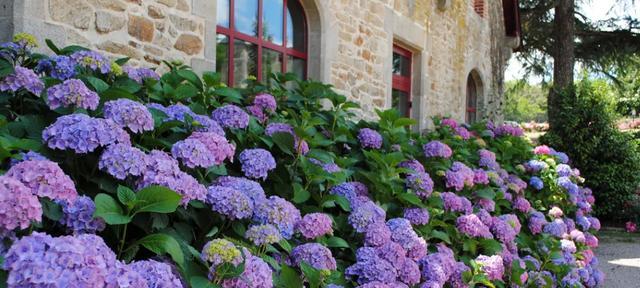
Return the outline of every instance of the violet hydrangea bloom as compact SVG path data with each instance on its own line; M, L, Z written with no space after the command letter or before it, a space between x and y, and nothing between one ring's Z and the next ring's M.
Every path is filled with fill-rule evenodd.
M543 232L546 233L550 234L558 238L562 238L567 232L567 227L565 223L560 218L559 220L558 218L553 220L553 221L546 224L543 229Z
M9 287L103 287L109 284L115 285L114 281L119 281L118 277L117 262L115 255L100 237L90 234L85 234L74 236L52 237L43 233L36 232L29 236L26 236L14 243L7 253L3 267L9 273L7 283Z
M317 159L313 158L308 158L308 161L318 166L322 167L323 170L328 173L337 173L341 171L341 169L337 164L333 163L325 163Z
M36 95L40 95L45 86L43 81L31 70L20 66L16 66L14 73L7 76L4 79L0 80L0 91L10 91L15 92L22 88Z
M265 201L256 205L254 213L254 220L259 223L264 224L272 224L277 227L284 238L289 239L291 238L294 232L295 224L299 222L301 218L300 211L290 202L282 198L275 196L271 196Z
M479 219L477 215L473 214L469 214L467 215L463 215L457 218L456 223L456 228L462 233L470 237L479 237L487 239L491 239L494 237L491 233L489 228Z
M384 222L386 215L385 211L380 207L371 201L369 201L360 205L354 209L351 213L348 218L349 223L357 232L362 233L366 231L369 225L378 222Z
M527 199L523 197L519 196L513 201L513 207L514 209L523 213L527 213L532 209L531 205Z
M33 160L48 160L46 157L39 153L34 151L30 151L26 152L21 152L19 153L20 159L18 159L12 158L10 162L10 166L12 166L16 164L24 161Z
M98 164L99 169L104 171L116 178L122 180L126 179L129 176L141 176L147 166L147 155L139 149L126 144L112 144L106 148L100 157Z
M183 286L179 276L174 273L172 268L169 264L152 260L142 260L133 262L127 265L134 271L141 275L145 280L149 288L160 288L164 287L171 288L182 288Z
M405 180L405 185L406 183L407 188L411 189L416 195L424 199L429 197L433 191L433 186L434 184L428 173L422 172L417 172L408 175Z
M414 225L424 225L428 224L430 216L429 211L425 208L405 208L404 211L403 216L408 220Z
M9 231L13 230L17 228L24 229L28 227L33 221L37 222L41 221L43 211L37 196L32 194L31 190L19 181L7 176L0 176L0 230Z
M260 179L267 180L268 172L276 168L276 164L275 160L269 151L263 149L257 148L259 149L247 149L241 152L239 156L242 171L246 177L256 179Z
M471 203L467 198L463 196L459 196L451 192L444 192L439 195L443 201L444 209L451 212L461 212L465 214L470 214L473 209Z
M81 66L103 74L108 74L111 70L111 62L106 57L99 53L92 51L82 50L74 53L70 56L77 64Z
M5 175L21 182L35 195L42 197L46 197L53 200L73 201L78 195L73 180L61 169L57 163L47 160L32 160L21 162L11 167Z
M418 161L414 159L410 159L412 160L408 160L401 162L402 163L398 164L398 167L403 168L410 169L414 171L414 172L421 173L425 172L425 169L423 165Z
M535 235L541 233L543 229L544 226L548 223L543 213L536 211L529 215L529 219L528 226L531 233Z
M178 159L186 166L190 168L197 168L195 167L207 168L217 164L215 161L214 156L204 143L198 140L192 139L187 138L187 139L179 141L174 144L171 149L171 153L174 158Z
M276 111L277 105L275 98L269 94L258 94L254 99L251 105L246 107L246 110L252 115L257 118L259 122L264 123L269 119L268 114Z
M63 214L59 221L71 231L75 234L93 233L104 230L106 224L102 218L93 218L96 208L95 204L92 199L86 196L80 196L70 203L64 201L60 201L62 208L62 212Z
M296 230L300 232L304 238L309 239L314 239L320 237L324 235L333 235L332 223L332 219L326 214L320 213L311 213L305 215L296 225Z
M127 99L120 99L106 102L104 106L104 114L105 118L111 119L118 125L129 128L134 133L141 133L145 131L150 131L154 129L154 120L151 114L145 106L138 102Z
M506 219L499 217L494 217L492 223L491 227L491 231L495 237L503 243L510 243L514 240L518 233L517 229L513 226L512 226L511 222Z
M487 256L483 255L479 255L475 260L480 266L482 271L486 274L489 280L502 280L504 273L504 269L503 260L500 255Z
M447 171L445 175L447 188L453 188L457 191L461 191L466 186L473 186L474 182L475 174L473 170L462 163L457 161L452 164L451 168Z
M245 234L245 237L257 246L262 246L264 245L277 243L281 241L282 237L279 230L274 225L270 224L263 224L259 225L253 225L248 228Z
M235 146L231 143L223 136L220 135L213 132L194 132L186 139L192 139L197 140L203 143L209 151L210 155L213 159L213 163L216 165L221 165L227 158L233 163L233 156L235 153Z
M427 158L439 157L444 158L449 158L452 156L452 152L451 148L447 145L439 141L435 140L428 143L423 146L424 153Z
M369 247L365 247L357 250L356 254L357 262L346 269L345 274L352 277L357 277L357 282L364 285L375 283L392 283L396 281L398 276L397 270L391 263L380 257L374 248Z
M248 250L244 249L245 262L243 272L237 277L229 279L225 279L222 283L222 288L273 288L273 281L272 277L273 272L267 263L259 257L251 255L251 254Z
M491 151L484 149L480 149L478 152L480 157L479 164L479 166L483 167L488 169L495 170L499 167L499 165L496 160L496 154Z
M246 178L230 176L224 176L216 178L214 185L222 186L234 189L242 192L254 202L254 206L262 202L266 201L266 196L264 191L260 184L252 180Z
M377 222L371 224L367 226L367 230L365 232L365 245L373 247L381 246L391 240L391 231L384 222Z
M143 84L145 79L152 79L159 80L160 76L153 70L148 68L141 67L137 68L129 65L125 65L127 66L122 67L123 71L127 74L127 76L136 82L140 84Z
M542 190L544 187L544 183L542 179L536 176L532 176L529 181L529 185L535 189L538 190Z
M474 184L482 184L486 185L490 183L489 177L486 171L482 169L474 169L474 181L473 179Z
M336 262L330 250L324 246L318 243L306 243L296 247L292 250L291 255L292 260L295 265L300 265L301 262L305 262L312 267L319 270L333 270L337 269Z
M74 60L67 56L61 55L56 55L39 61L35 69L39 73L47 73L53 78L60 80L66 80L71 78L75 76L76 74L75 68L76 64Z
M361 129L360 129L357 137L360 144L363 148L367 148L378 149L382 147L383 138L382 137L378 132L372 129L368 128L363 128Z
M95 110L99 103L99 97L97 93L91 90L85 85L83 81L76 79L71 79L63 81L65 82L53 86L47 89L47 95L50 109L54 110L61 107L76 107L91 110Z
M97 147L106 146L115 143L119 143L130 144L130 137L123 129L110 119L105 119L93 118L84 114L71 114L60 117L42 132L43 140L47 143L49 148L62 150L67 149L73 150L77 153L82 154L94 151Z
M212 113L212 118L217 122L224 128L243 129L247 127L249 122L249 115L241 108L231 104L226 105L215 109Z
M252 217L254 205L251 199L241 192L231 188L220 186L210 186L208 190L206 201L211 206L213 211L217 212L233 220L236 219L244 219Z

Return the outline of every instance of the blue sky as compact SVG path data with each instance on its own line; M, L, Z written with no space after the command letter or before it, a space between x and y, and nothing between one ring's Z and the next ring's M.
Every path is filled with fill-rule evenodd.
M615 16L623 15L627 12L637 17L640 17L640 0L635 0L636 4L631 4L632 0L627 0L628 4L624 7L615 5L618 0L588 0L580 6L582 6L581 12L591 19L600 20L606 19ZM514 55L510 61L505 75L507 81L517 79L521 79L523 73L521 64ZM541 79L538 77L530 77L529 82L532 83L539 83Z

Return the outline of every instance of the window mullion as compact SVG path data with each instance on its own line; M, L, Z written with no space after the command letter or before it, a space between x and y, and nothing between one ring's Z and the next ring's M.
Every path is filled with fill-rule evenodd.
M234 77L235 71L234 72L235 63L234 65L235 53L235 36L234 38L235 32L235 0L229 0L229 22L230 20L229 27L230 32L228 35L229 47L228 51L229 55L228 64L228 81L227 86L234 86L235 81Z
M262 81L262 57L263 51L262 47L263 39L263 0L258 0L258 33L257 38L258 42L256 43L257 47L257 54L258 59L256 59L257 67L257 75L255 75L258 81Z

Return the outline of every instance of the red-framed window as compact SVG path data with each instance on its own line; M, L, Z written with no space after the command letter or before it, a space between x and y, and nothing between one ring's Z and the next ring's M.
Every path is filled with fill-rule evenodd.
M254 76L259 81L266 81L270 73L279 72L292 72L302 79L306 78L307 62L307 25L303 7L298 0L217 0L217 40L216 71L220 73L224 82L231 86L241 86L247 77Z
M472 74L469 74L467 81L466 102L466 123L472 124L477 121L477 108L478 88L477 84Z
M405 117L411 117L412 103L411 91L412 67L412 52L395 44L393 47L392 84L392 107L396 109Z

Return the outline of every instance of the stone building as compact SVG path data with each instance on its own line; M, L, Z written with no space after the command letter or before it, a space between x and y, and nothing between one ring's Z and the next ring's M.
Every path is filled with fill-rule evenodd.
M240 85L249 74L265 80L272 71L294 72L303 77L333 84L336 89L361 104L365 117L373 117L375 108L398 107L405 115L418 119L421 127L428 127L431 115L449 115L459 120L473 121L483 118L500 119L505 64L519 43L519 19L516 0L0 0L0 41L9 39L14 32L29 32L41 39L49 38L60 44L81 44L115 56L128 56L138 65L154 65L165 59L181 59L198 71L218 70L231 85Z

